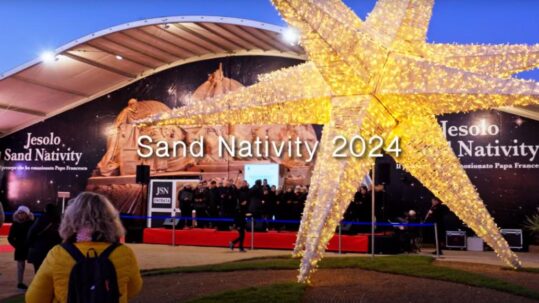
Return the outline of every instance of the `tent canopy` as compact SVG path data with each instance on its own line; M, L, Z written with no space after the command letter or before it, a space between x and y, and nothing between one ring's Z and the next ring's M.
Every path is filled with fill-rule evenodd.
M289 44L282 39L285 28L273 25L250 20L223 17L201 16L179 16L173 17L149 19L118 25L80 38L57 49L50 62L38 58L0 75L0 138L102 96L143 78L178 65L203 60L227 56L254 55L263 55L305 59L304 50L299 46ZM539 104L523 108L506 108L502 110L533 119L539 120Z
M0 76L0 136L4 136L85 103L150 75L175 66L197 61L227 56L254 55L263 55L305 59L303 48L289 44L282 39L285 28L250 20L221 17L199 16L179 16L144 20L119 25L85 36L57 49L51 61L39 58L12 70Z

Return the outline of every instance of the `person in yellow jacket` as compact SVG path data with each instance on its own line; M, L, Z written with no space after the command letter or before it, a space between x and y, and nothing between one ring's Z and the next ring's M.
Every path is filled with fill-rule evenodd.
M106 197L95 193L83 192L70 202L60 226L59 232L64 242L72 242L85 256L89 250L94 249L99 255L112 243L117 243L125 233L124 229L120 221L118 212ZM29 287L26 296L26 303L63 303L67 302L69 280L71 270L75 264L75 260L71 256L63 247L57 244L48 254ZM126 302L139 293L142 287L142 280L136 258L131 249L125 245L121 245L111 252L109 257L116 270L117 279L120 296L120 302Z

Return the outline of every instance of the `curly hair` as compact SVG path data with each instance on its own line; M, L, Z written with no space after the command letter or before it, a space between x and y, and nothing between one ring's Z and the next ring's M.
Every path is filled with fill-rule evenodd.
M82 192L76 197L69 201L69 205L66 210L59 229L60 235L64 242L74 242L78 231L84 228L92 230L92 240L113 243L119 241L121 237L125 235L125 230L119 218L119 213L111 203L105 196L96 193L88 192Z

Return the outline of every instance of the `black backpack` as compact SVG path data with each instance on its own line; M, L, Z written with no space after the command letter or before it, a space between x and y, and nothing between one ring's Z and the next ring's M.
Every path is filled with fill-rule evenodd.
M99 255L93 248L88 251L86 256L72 243L65 243L61 246L73 257L76 262L71 271L69 279L67 303L115 303L119 302L120 295L118 287L116 272L114 265L109 259L110 254L121 244L114 243L109 246Z

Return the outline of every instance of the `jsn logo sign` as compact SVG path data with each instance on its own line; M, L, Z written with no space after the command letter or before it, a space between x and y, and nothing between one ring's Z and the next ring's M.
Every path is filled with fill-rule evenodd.
M156 189L156 194L157 196L168 195L170 194L170 189L167 187L159 187L159 185Z

